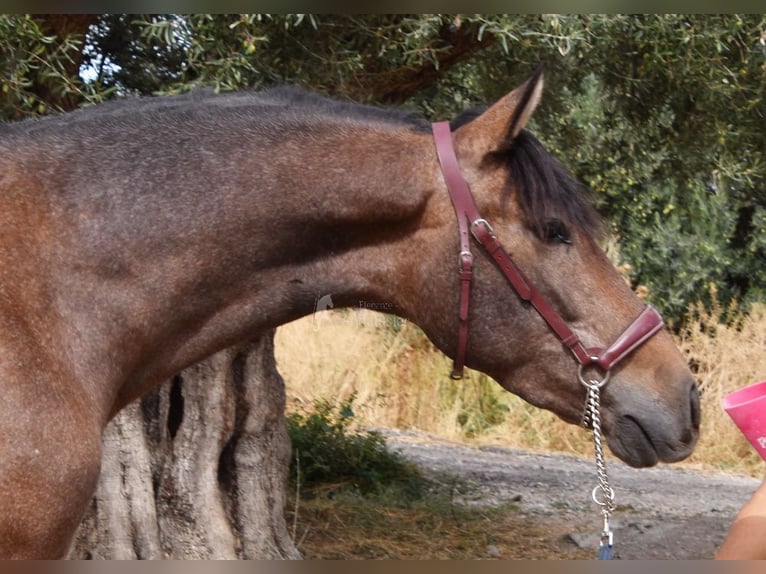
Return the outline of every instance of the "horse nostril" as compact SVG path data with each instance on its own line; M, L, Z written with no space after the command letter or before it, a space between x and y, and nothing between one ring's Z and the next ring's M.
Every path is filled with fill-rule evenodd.
M691 412L691 419L692 425L695 430L698 430L700 426L700 421L701 417L700 412L700 395L699 390L697 385L693 382L691 386L690 394Z

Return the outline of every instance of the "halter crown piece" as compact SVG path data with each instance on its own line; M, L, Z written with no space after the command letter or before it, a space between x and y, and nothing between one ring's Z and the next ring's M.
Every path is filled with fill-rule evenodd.
M600 403L599 391L608 381L612 368L649 339L663 327L662 318L654 307L647 305L638 316L617 338L608 348L585 348L580 339L556 310L525 276L498 240L489 222L480 215L469 186L461 174L453 143L449 122L437 122L432 125L439 165L457 217L460 245L458 254L460 287L458 341L451 376L454 380L462 378L468 346L471 286L474 260L471 248L472 236L492 259L519 297L533 306L566 348L571 352L578 364L578 379L587 388L587 398L583 424L593 429L599 483L593 492L593 499L600 506L604 520L598 559L610 558L613 546L612 533L609 527L609 517L614 508L614 493L609 486L602 448L599 411ZM586 378L584 371L589 366L597 366L603 373L601 380Z

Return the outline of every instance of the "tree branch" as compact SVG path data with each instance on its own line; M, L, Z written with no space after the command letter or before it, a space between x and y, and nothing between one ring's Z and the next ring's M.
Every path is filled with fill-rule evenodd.
M369 73L358 78L358 85L353 91L358 91L378 102L389 104L400 104L421 91L433 85L449 70L454 66L469 59L495 41L494 35L486 34L480 40L478 34L478 25L471 24L465 25L457 21L443 24L439 32L441 46L436 56L436 62L428 61L418 68L405 67L378 73Z

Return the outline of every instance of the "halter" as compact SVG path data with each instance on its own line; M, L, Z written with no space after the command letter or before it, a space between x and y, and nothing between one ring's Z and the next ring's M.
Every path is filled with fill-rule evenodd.
M457 216L460 241L459 263L460 291L458 345L451 376L455 379L462 379L468 340L470 294L473 271L473 255L471 251L471 235L493 260L519 297L533 306L566 348L572 353L578 364L578 378L585 384L584 369L594 365L603 370L603 377L599 382L602 387L608 380L611 369L634 350L644 343L663 327L662 318L653 306L647 305L639 315L608 348L586 348L562 317L525 276L498 240L489 222L480 215L467 182L462 177L453 144L449 122L439 122L432 125L441 170Z
M613 546L613 535L609 525L609 518L615 507L614 493L609 485L603 453L600 418L600 389L608 382L612 368L649 339L663 327L662 318L654 307L647 305L633 322L606 348L587 348L555 309L525 276L498 240L489 222L480 215L467 182L462 176L455 151L449 122L440 122L432 124L439 164L457 217L460 243L459 263L460 292L458 341L451 378L462 379L468 343L470 299L474 260L471 248L471 235L495 262L507 281L522 300L532 305L562 343L572 354L578 364L577 378L588 390L582 426L592 427L598 478L598 485L593 489L592 498L601 509L603 522L598 559L610 559ZM595 367L601 370L601 379L593 379L586 375L586 368Z

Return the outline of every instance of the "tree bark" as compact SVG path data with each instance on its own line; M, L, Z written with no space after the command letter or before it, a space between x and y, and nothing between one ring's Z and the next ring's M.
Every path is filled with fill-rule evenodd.
M301 558L287 532L284 518L285 488L290 456L290 445L284 417L284 382L276 369L273 344L273 331L248 345L224 351L195 366L190 367L117 415L105 432L102 471L98 489L77 534L70 557L105 559L256 559Z

